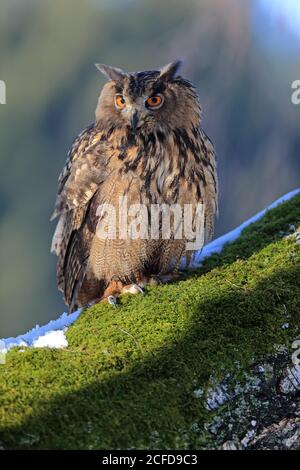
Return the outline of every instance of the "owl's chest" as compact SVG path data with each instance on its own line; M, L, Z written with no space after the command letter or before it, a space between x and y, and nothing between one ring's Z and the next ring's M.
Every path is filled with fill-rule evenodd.
M160 146L149 146L145 148L140 145L134 144L132 145L121 145L110 150L109 171L109 177L106 179L105 184L113 199L117 199L121 196L125 195L132 200L141 200L155 203L160 202L173 202L180 191L181 181L185 175L180 175L180 167L178 164L178 156Z

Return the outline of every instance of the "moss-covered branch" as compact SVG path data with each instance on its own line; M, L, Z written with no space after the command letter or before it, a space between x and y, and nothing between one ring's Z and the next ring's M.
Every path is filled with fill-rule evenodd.
M209 425L221 411L210 411L206 405L206 393L212 383L231 373L235 380L243 380L244 375L257 363L274 354L279 345L285 345L290 351L292 341L299 335L300 315L300 246L296 244L294 237L286 237L300 222L300 195L269 212L262 220L248 228L237 242L225 248L222 254L208 259L202 268L181 281L172 284L149 288L145 296L123 296L119 309L112 309L109 305L99 304L85 311L67 333L69 346L66 350L28 349L22 352L15 349L8 353L6 365L0 366L0 440L5 448L111 448L205 448L219 445ZM290 328L281 328L287 321Z

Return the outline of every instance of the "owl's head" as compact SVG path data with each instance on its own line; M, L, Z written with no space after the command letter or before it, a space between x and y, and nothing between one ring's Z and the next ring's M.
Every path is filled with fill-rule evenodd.
M175 61L157 70L127 73L120 69L102 64L95 65L109 80L102 89L96 110L96 121L109 121L118 126L127 126L136 132L140 129L147 130L163 127L171 127L186 128L187 125L196 126L199 122L201 110L195 90L191 83L177 74L181 61Z

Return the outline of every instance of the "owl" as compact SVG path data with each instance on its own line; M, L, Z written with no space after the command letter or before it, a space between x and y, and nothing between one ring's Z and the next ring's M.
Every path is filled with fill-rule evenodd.
M59 218L50 249L57 255L57 284L70 311L103 300L116 305L118 296L123 293L142 293L146 285L170 280L177 274L182 258L189 259L192 254L187 248L187 235L176 236L175 216L171 214L168 236L161 232L163 223L160 217L156 219L158 230L154 237L149 235L149 227L139 236L129 236L128 224L124 227L123 215L120 211L120 201L126 200L126 207L142 207L144 216L136 226L143 224L152 211L152 207L180 207L201 205L202 245L212 237L215 217L217 212L217 198L218 188L214 147L201 126L201 108L195 88L189 81L178 74L180 61L175 61L157 70L128 73L118 68L96 63L97 68L108 79L100 94L95 113L95 121L80 133L71 146L66 163L59 177L58 193L52 218ZM115 217L114 223L109 214L108 207ZM191 224L195 229L195 215ZM108 221L114 227L110 232Z

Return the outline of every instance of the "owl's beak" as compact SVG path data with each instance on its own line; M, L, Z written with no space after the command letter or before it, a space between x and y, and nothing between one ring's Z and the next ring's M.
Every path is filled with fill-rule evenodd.
M136 130L138 123L138 114L136 110L133 110L130 118L130 123L132 130Z

